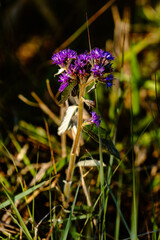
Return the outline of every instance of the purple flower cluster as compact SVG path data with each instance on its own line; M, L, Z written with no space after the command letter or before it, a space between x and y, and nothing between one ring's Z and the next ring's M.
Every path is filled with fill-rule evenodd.
M113 75L110 73L113 71L111 62L114 58L110 53L98 48L94 48L90 53L85 52L79 55L74 50L68 49L63 50L53 54L52 59L53 60L53 64L59 65L62 70L62 75L60 75L59 82L61 82L61 85L59 89L60 92L64 91L64 90L71 82L76 81L78 85L80 83L86 83L90 76L91 78L92 76L95 81L99 81L106 84L109 89L113 84ZM107 77L103 77L106 76L107 73Z

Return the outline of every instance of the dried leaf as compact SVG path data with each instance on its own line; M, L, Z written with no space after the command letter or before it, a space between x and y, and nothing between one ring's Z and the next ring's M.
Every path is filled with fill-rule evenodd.
M74 105L73 106L69 106L67 110L66 109L66 113L60 126L58 129L58 135L60 135L64 133L70 126L72 118L76 113L78 110L78 106Z
M91 160L86 160L80 161L75 165L79 167L79 166L86 167L97 167L98 166L99 168L100 164L100 161L93 159L89 159ZM104 168L106 165L104 162L103 164Z

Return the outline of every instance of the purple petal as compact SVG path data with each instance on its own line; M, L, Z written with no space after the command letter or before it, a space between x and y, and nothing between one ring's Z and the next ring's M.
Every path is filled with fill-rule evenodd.
M111 74L107 76L105 80L106 80L107 88L111 88L111 87L113 84L113 75Z
M103 66L101 65L94 65L94 66L91 70L91 71L94 75L94 77L101 76L103 76L104 70L105 70Z
M62 76L61 74L58 81L62 83L61 84L59 90L61 93L69 84L69 82L70 78L67 73L63 73Z
M95 123L97 127L100 126L101 121L99 116L93 111L91 112L92 116L92 120L94 124Z

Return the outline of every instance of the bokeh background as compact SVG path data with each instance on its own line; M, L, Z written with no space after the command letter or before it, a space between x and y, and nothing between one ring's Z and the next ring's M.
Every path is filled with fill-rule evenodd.
M45 84L46 78L52 79L51 84L56 89L56 83L53 79L54 70L50 60L53 53L61 44L77 30L80 26L86 22L86 15L87 13L88 19L100 9L107 2L103 0L101 1L82 1L78 2L65 0L61 1L27 0L12 1L6 0L1 0L0 3L0 71L0 98L1 128L11 128L18 123L19 119L24 118L30 121L30 110L16 97L21 93L27 97L29 96L31 91L35 91L45 97ZM94 21L90 27L90 33L92 48L96 47L105 48L107 39L113 40L114 32L114 23L111 8L109 8ZM84 30L78 37L67 46L78 51L79 53L89 49L87 30ZM131 16L133 23L137 13L135 10L136 6L135 1L117 1L117 5L121 15L123 15L124 8L128 7L132 13ZM32 114L32 118L36 117L36 114Z

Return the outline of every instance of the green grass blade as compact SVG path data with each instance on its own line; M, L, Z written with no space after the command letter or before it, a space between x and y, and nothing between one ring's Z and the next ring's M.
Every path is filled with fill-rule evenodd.
M8 193L8 192L4 184L3 183L2 181L1 183L4 189L5 193L7 196L7 197L9 200L14 210L17 217L18 218L21 225L22 230L26 236L28 240L32 240L32 238L23 220L19 212L14 203L12 199Z
M107 184L109 183L106 184L108 188L114 202L117 208L117 209L119 212L123 222L130 236L131 236L131 232L128 226L126 221L125 220L120 208L114 195L110 188L111 187Z
M95 124L89 124L91 125L87 125L83 126L82 130L87 133L87 135L93 139L95 141L101 145L101 149L103 146L107 151L108 152L114 156L118 159L121 159L120 155L113 142L107 130L101 127L96 128Z
M136 177L135 169L134 154L134 149L133 132L133 107L132 103L133 99L131 94L131 107L130 112L131 118L130 123L131 133L131 137L132 153L132 170L133 186L133 203L132 207L131 224L131 240L137 240L137 227L138 211L138 205L137 194Z
M81 181L82 180L80 180L77 188L73 203L71 209L71 210L67 223L64 231L60 239L61 240L66 240L68 235L69 230L71 225L72 216L74 209L78 194Z
M115 240L119 240L119 236L120 224L120 214L117 208L116 226L115 229ZM117 202L120 207L121 201L121 195L122 181L123 181L122 177L122 173L120 171L119 180L119 190L117 198Z
M133 52L133 47L130 49L132 50L131 53L132 54L131 61L132 78L132 93L134 105L133 106L133 115L137 115L139 113L140 109L140 101L138 84L140 79L140 74L139 65L137 59L137 57L134 51Z
M27 156L26 153L23 157L24 164L29 167L30 172L32 175L34 177L36 173L32 165L31 164L30 160ZM18 153L20 153L22 149L20 145L16 139L13 134L10 134L10 139L11 137L12 142L16 149L17 149Z
M30 194L34 191L42 186L45 182L45 181L41 183L23 192L19 194L14 197L14 201L19 200L24 197ZM0 209L4 208L11 204L11 202L12 201L8 200L6 201L1 204L0 205ZM1 183L4 187L4 183L3 185L1 179L0 181ZM13 202L13 198L10 197L12 200Z

